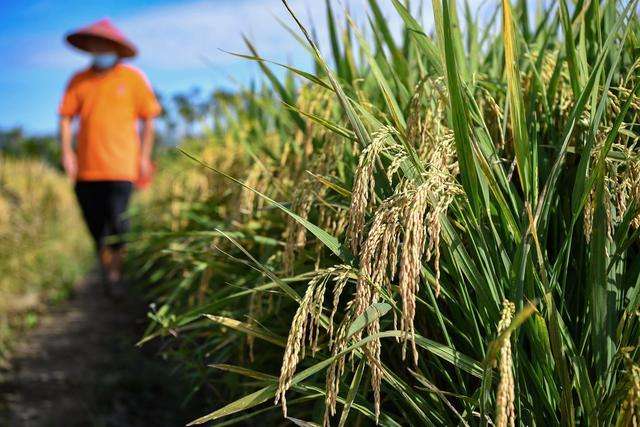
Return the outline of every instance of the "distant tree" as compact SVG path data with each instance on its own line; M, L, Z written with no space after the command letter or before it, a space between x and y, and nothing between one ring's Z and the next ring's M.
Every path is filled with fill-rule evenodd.
M0 130L0 152L7 156L23 158L27 157L32 158L39 158L55 166L59 166L60 148L57 139L54 135L35 136L26 136L22 128L18 127L6 130Z
M24 138L24 134L22 128L16 127L18 128L14 128L6 130L0 130L0 150L6 153L11 153L18 149L19 144Z
M227 118L247 113L247 108L257 108L256 106L246 104L246 99L237 92L221 89L216 89L204 97L200 88L194 87L187 91L177 93L170 97L155 93L162 107L162 112L158 118L157 145L167 147L175 146L183 136L194 138L201 136L203 129L208 128L222 130L226 125ZM5 129L0 129L0 154L5 156L39 158L60 169L60 146L56 135L29 135L20 127ZM179 133L182 129L184 134Z
M162 108L162 112L158 118L161 124L156 133L157 144L160 146L174 146L177 138L176 133L178 123L177 123L170 99L168 100L160 93L156 93L156 96Z
M218 128L225 123L220 123L221 118L224 117L224 111L237 103L238 98L236 94L227 90L219 89L212 92L210 96L209 107L208 112L212 119L214 128Z
M201 101L201 89L196 87L185 93L178 93L173 96L173 101L176 107L177 111L185 126L186 137L193 137L195 134L195 125L205 117L209 107L209 103Z

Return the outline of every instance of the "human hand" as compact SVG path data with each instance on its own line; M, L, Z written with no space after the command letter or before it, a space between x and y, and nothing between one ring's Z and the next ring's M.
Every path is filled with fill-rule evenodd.
M140 160L139 177L139 179L144 180L148 179L151 175L153 171L153 165L150 156L143 155Z
M66 174L71 180L75 181L77 174L77 157L75 153L71 150L63 150L61 161Z

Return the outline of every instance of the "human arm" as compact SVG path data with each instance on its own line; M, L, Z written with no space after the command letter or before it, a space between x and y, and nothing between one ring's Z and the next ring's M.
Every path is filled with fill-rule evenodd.
M59 129L61 148L61 162L66 174L71 180L75 180L77 175L77 158L72 146L72 117L68 116L61 116L59 123Z
M151 86L146 78L139 70L135 80L136 108L137 116L141 123L141 129L140 133L141 147L140 166L139 175L142 180L149 179L153 171L153 166L151 161L155 135L154 122L154 118L160 114L161 108L158 102Z
M152 165L151 158L153 149L155 133L153 118L146 118L142 120L141 141L140 175L141 178L145 178L150 176L152 172Z

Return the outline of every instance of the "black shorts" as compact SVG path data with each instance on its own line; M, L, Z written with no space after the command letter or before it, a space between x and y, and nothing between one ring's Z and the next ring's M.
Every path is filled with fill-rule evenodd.
M130 181L78 181L75 186L75 192L81 208L85 222L93 238L98 251L102 249L105 245L115 249L121 248L124 242L119 239L107 244L105 241L108 236L114 236L118 237L129 231L129 222L124 214L127 209L133 186Z

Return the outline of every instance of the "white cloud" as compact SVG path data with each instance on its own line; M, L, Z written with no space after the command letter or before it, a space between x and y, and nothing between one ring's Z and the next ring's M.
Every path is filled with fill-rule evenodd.
M145 68L172 70L204 69L211 66L224 68L239 59L221 51L242 52L247 51L242 39L244 33L257 46L260 54L267 59L297 62L304 50L276 19L282 20L299 33L297 28L280 0L196 0L167 5L147 7L125 17L114 17L115 22L139 48L140 55L136 62ZM31 65L66 69L86 63L86 59L78 52L63 44L61 34L22 41L26 46L24 59ZM290 0L291 6L307 27L313 22L323 51L328 52L329 48L324 0ZM331 0L334 12L339 15L347 8L356 22L368 32L366 16L369 12L366 0ZM398 33L401 27L401 21L390 0L378 0L393 32ZM431 29L433 20L429 2L425 2L422 21L426 29ZM485 0L470 0L474 13ZM340 15L337 22L341 25L346 21Z
M122 29L139 45L141 53L140 60L142 65L165 68L198 68L205 67L204 56L217 65L224 65L237 59L219 50L246 52L241 35L245 34L256 44L262 56L272 59L285 60L300 53L302 49L296 40L277 22L277 18L295 27L294 23L280 0L246 0L233 2L219 1L199 1L153 8L121 22ZM321 40L326 38L325 6L323 1L315 0L295 0L290 3L297 14L308 23L310 16L317 28ZM353 0L349 2L351 10L357 20L362 21L366 11L365 0ZM392 6L390 1L384 1L386 12L391 17L392 25L399 27L399 19ZM334 0L336 10L343 10L342 3Z
M141 53L140 60L142 65L169 69L182 68L201 68L205 66L204 56L218 65L223 65L236 59L218 50L245 51L240 34L245 33L252 38L260 40L265 47L264 54L275 53L279 50L288 51L293 49L284 38L281 30L270 13L279 2L275 0L245 0L233 4L226 1L218 2L202 1L154 8L121 22L122 29L138 44Z
M147 8L139 11L133 15L122 19L114 18L115 23L138 45L141 54L137 62L144 67L163 69L192 69L205 68L211 65L223 67L238 59L219 50L247 52L241 37L244 33L254 42L263 57L281 61L294 60L303 51L297 41L277 22L277 18L287 23L298 32L293 21L282 4L280 0L241 0L233 2L225 0L195 1ZM79 53L72 55L69 47L64 47L60 35L27 41L30 64L44 67L67 68L86 62ZM306 25L313 21L322 44L327 47L326 22L324 0L292 0L291 6ZM356 22L364 23L367 9L365 0L347 0L348 7ZM392 27L400 29L400 20L390 1L382 0L381 5ZM332 0L334 9L338 13L345 9L344 2L337 0Z

